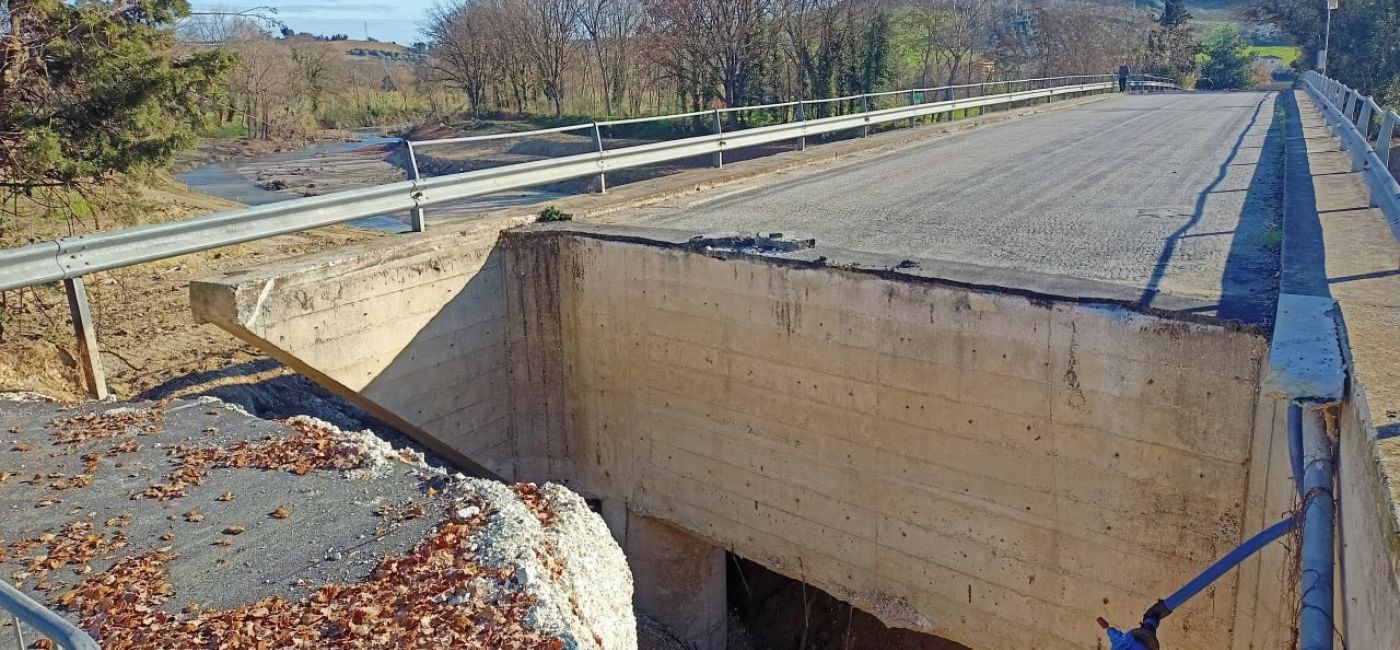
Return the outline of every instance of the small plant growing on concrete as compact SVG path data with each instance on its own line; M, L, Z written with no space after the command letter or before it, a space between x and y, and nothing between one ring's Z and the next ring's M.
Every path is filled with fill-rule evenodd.
M1271 251L1277 252L1281 249L1283 238L1283 231L1279 224L1275 223L1270 223L1263 235L1263 245Z
M572 215L564 212L555 206L551 205L544 208L540 213L537 219L537 222L545 223L550 222L572 221Z

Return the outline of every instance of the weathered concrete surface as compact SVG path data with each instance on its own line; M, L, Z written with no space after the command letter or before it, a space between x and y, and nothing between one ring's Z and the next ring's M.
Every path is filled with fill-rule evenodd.
M622 546L635 577L637 610L668 627L689 650L725 650L727 640L728 612L726 585L726 550L663 521L627 512L623 503L620 522L611 525L615 537Z
M440 229L431 237L399 239L392 248L374 242L191 283L191 300L197 322L215 323L404 431L420 433L419 439L456 461L489 474L513 477L514 454L509 437L506 349L507 331L501 257L495 248L499 230L523 222L505 218Z
M493 401L507 405L507 442L484 461L522 478L562 480L591 496L624 502L630 516L650 515L858 605L890 624L928 631L977 647L1082 648L1100 640L1094 617L1128 620L1286 509L1291 487L1279 405L1257 395L1267 342L1259 332L1189 316L1164 317L1131 311L1137 292L1120 285L944 262L901 265L894 259L819 247L776 259L695 250L687 233L564 226L506 233L496 253L501 281L476 309L501 314L508 382L492 381ZM385 369L412 357L413 328L435 320L401 308L401 295L421 295L458 256L480 257L485 244L450 245L465 235L439 232L392 255L360 251L337 272L323 258L214 282L198 291L226 297L197 303L286 357L344 363L310 331L321 324L358 332L355 322L318 318L340 298L381 319L404 348L382 355ZM1228 578L1173 617L1165 636L1191 648L1278 647L1293 612L1280 585L1287 557L1277 548ZM380 274L396 278L393 291L339 290ZM428 433L442 446L475 444L451 427ZM476 282L482 273L455 272L448 284ZM427 389L405 371L406 395ZM476 340L472 329L452 340Z
M673 201L608 217L613 222L701 230L803 233L840 248L1027 270L1120 284L1135 289L1144 303L1155 304L1159 292L1196 298L1193 310L1256 323L1271 318L1277 259L1270 232L1278 220L1281 142L1272 133L1275 93L1240 92L1128 96L1015 121L909 147L858 162Z
M1343 314L1351 371L1350 398L1344 403L1339 424L1339 518L1341 530L1343 631L1348 647L1400 647L1400 521L1400 372L1400 341L1395 334L1400 323L1400 250L1380 210L1368 206L1368 190L1362 175L1351 171L1350 155L1340 151L1337 139L1328 131L1304 91L1294 93L1301 112L1290 137L1299 138L1307 154L1298 161L1310 182L1289 187L1290 198L1313 216L1315 233L1322 243L1318 262L1325 271L1323 290L1337 301Z
M672 247L584 236L559 239L560 326L566 392L537 398L568 404L561 431L519 431L522 441L549 440L550 467L586 492L625 498L630 509L670 521L790 576L806 580L895 624L925 630L977 647L1081 648L1097 642L1096 615L1134 616L1256 529L1244 529L1248 501L1267 502L1266 486L1251 486L1251 466L1262 471L1277 459L1255 453L1256 436L1275 437L1272 401L1260 404L1256 385L1267 341L1251 331L1159 319L1115 308L1021 296L898 278L750 259L723 259ZM1232 647L1246 628L1278 631L1286 621L1251 619L1287 610L1277 603L1254 604L1281 591L1249 587L1244 597L1233 576L1174 617L1169 638L1188 647ZM1247 600L1250 625L1235 624Z

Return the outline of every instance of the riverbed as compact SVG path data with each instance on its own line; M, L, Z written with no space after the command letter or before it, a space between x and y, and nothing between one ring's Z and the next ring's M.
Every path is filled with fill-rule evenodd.
M355 141L322 141L297 150L251 155L204 164L179 174L178 178L193 190L250 205L258 205L405 180L408 174L390 161L390 154L403 144L401 138L362 132ZM522 190L472 198L428 209L429 219L435 221L469 218L479 212L513 206L534 204L562 196L557 193L538 190ZM406 214L386 214L353 221L349 225L384 232L406 232L409 228Z

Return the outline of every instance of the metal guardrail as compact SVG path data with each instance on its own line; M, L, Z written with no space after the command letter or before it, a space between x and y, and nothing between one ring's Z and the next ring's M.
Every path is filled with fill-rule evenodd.
M983 87L1015 88L1025 84L1028 89L879 109L871 106L873 94L819 101L862 100L861 112L793 122L724 132L719 110L701 112L715 117L713 134L607 150L602 147L598 123L537 131L411 143L409 150L427 145L593 128L596 151L422 179L414 159L414 178L410 180L210 214L185 220L61 238L56 240L0 251L0 291L60 281L65 282L89 391L100 400L106 397L106 387L82 277L88 274L346 222L377 215L409 212L416 232L424 230L423 208L468 198L598 175L606 189L606 172L711 155L714 167L722 166L724 152L783 141L804 141L809 137L855 129L867 136L871 126L970 109L1065 96L1116 90L1116 76L1094 75L978 84ZM917 100L920 92L948 91L951 87L898 92ZM614 125L695 115L687 115L613 121ZM747 107L721 110L754 110Z
M1389 171L1390 154L1393 138L1400 116L1396 111L1383 109L1372 97L1366 96L1340 82L1321 75L1315 71L1306 71L1301 77L1304 87L1322 114L1325 123L1339 138L1343 150L1351 154L1353 172L1363 172L1370 191L1370 205L1381 209L1393 234L1400 240L1400 183ZM1372 141L1372 127L1378 117L1381 121Z
M411 176L414 181L422 182L422 171L419 165L418 152L427 147L535 137L574 131L590 131L594 150L598 157L611 157L612 150L605 149L603 130L618 126L709 117L709 130L714 135L725 134L723 115L744 112L783 110L793 109L794 122L765 128L779 129L809 122L807 108L837 102L859 102L861 111L849 115L882 113L872 103L888 97L908 98L905 107L932 106L948 102L956 103L992 96L1002 96L1052 89L1058 85L1101 83L1114 78L1109 75L1077 75L944 86L860 94L837 97L722 108L675 114L598 121L533 130L415 141L406 140ZM411 230L421 232L425 227L423 208L419 207L410 211ZM723 167L723 149L738 149L731 132L728 146L712 153L713 167ZM830 131L781 136L775 140L797 139L799 150L805 150L807 136ZM871 125L906 117L870 120L860 126L863 138L867 136ZM600 191L606 192L607 180L605 171L597 175ZM962 103L939 112L947 112L967 107ZM929 97L945 96L942 101L925 102ZM833 130L843 130L850 127L840 127ZM614 164L613 169L625 168ZM960 90L965 97L958 98Z
M17 647L22 649L31 647L26 641L21 624L26 625L65 650L100 650L98 644L86 633L70 622L34 600L4 581L0 581L0 609L10 613L13 618L12 624Z

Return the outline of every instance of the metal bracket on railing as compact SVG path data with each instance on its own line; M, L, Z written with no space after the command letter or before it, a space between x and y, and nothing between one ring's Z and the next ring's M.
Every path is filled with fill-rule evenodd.
M593 124L593 142L599 157L598 163L600 168L604 167L605 153L599 125L596 121ZM597 177L599 185L599 193L606 193L607 189L607 185L606 174L600 171Z
M795 112L796 121L801 122L805 122L807 119L805 109L805 101L799 99L796 105ZM798 148L801 152L806 150L807 141L805 133L799 138L798 144Z
M719 143L720 149L713 154L712 161L713 168L722 168L724 163L723 148L723 130L721 118L721 113L717 108L713 112L713 129L715 134L721 136Z
M413 146L413 142L405 139L411 168L413 176L411 180L414 184L412 192L412 196L416 203L421 195L417 186L422 179ZM416 206L410 210L410 231L420 233L426 230L425 212L421 206Z
M869 118L870 108L869 94L861 94L862 113L866 115L862 127L862 138L868 138L870 131L870 122Z

